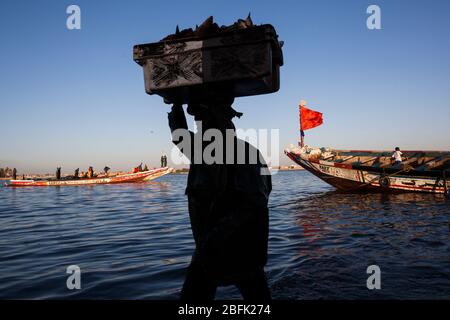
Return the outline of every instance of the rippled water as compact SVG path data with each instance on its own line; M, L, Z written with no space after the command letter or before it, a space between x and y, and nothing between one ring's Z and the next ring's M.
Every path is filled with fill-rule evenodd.
M0 298L79 298L176 299L194 246L191 234L184 191L186 175L168 175L150 183L75 187L0 188ZM269 257L267 270L274 299L334 299L422 298L427 299L450 298L450 214L449 201L442 196L423 194L384 195L380 194L340 194L305 171L279 173L273 177L274 188L271 197ZM69 291L66 287L66 267L74 264L81 268L82 289ZM374 263L381 268L381 290L368 290L366 268ZM218 290L218 298L239 298L239 294L232 286Z

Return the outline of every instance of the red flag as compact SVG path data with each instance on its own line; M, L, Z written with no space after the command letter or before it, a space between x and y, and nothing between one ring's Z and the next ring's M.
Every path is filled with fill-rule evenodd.
M311 129L320 125L323 123L322 113L315 111L309 109L301 105L300 105L299 109L300 113L300 127L302 131L306 130Z

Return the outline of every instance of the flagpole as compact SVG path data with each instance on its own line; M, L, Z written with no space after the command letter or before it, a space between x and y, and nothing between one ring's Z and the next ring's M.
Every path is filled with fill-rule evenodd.
M303 148L304 146L304 137L302 129L300 129L300 147Z
M300 103L299 111L300 123L300 143L299 145L302 149L304 146L304 134L302 126L301 116L302 108L303 107L306 105L306 101L305 100L301 100Z

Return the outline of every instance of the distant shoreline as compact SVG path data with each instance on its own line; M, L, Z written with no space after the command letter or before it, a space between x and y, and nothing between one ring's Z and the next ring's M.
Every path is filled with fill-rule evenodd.
M299 166L281 166L279 167L273 167L270 169L274 170L277 169L275 170L284 171L289 171L306 170L303 167Z
M283 166L271 167L270 170L287 171L294 171L305 170L303 167L294 165L290 165L292 166ZM170 174L185 174L189 173L189 169L188 168L184 168L182 169L175 169L175 171Z
M300 166L280 166L278 167L271 167L270 170L287 171L291 171L306 170ZM26 179L47 178L54 178L54 175L48 174L26 174L25 177ZM190 173L188 168L184 168L182 169L175 169L175 171L169 174L186 174ZM1 177L0 181L3 181L12 180L12 177ZM17 180L22 180L22 175L17 175ZM61 175L64 177L70 175ZM114 172L117 173L124 173L122 172Z

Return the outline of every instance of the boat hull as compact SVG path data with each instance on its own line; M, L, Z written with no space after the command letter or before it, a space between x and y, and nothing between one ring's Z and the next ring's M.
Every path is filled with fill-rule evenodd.
M285 154L293 161L322 180L340 190L350 192L366 191L377 192L422 192L443 194L447 193L450 188L450 184L448 180L441 176L427 176L427 173L420 173L399 169L386 172L378 172L367 170L356 169L351 165L321 160L317 157L311 158L300 152L286 149Z
M134 183L152 180L172 172L172 168L165 167L164 168L160 168L142 172L134 173L121 174L116 176L86 179L62 180L13 180L9 181L6 185L12 187L46 186L71 186L88 185L107 184L130 183Z

